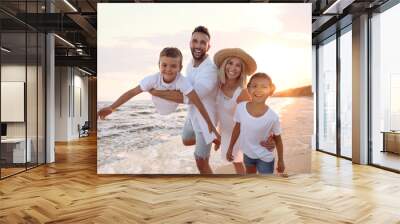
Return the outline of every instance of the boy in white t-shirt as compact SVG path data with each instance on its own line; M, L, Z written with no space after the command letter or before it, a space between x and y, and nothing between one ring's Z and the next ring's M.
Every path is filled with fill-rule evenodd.
M215 133L215 138L214 142L219 146L220 136L212 122L203 104L190 83L185 77L180 74L182 67L182 54L178 48L168 47L160 51L159 66L160 71L158 73L148 76L141 80L139 85L134 88L129 90L122 95L111 105L102 109L98 112L98 116L103 119L114 111L118 107L137 95L145 91L149 91L153 89L160 90L178 90L188 97L191 103L195 105L200 113L204 118L207 123L209 131ZM152 96L152 100L158 112L163 115L169 114L175 111L179 103L177 103L165 100L156 96Z
M234 159L232 153L233 147L239 137L239 144L244 154L244 161L247 174L253 174L257 172L261 174L272 174L274 170L274 152L267 149L259 144L264 140L272 133L275 141L278 155L277 170L279 173L283 173L285 169L283 158L283 148L279 118L278 114L271 109L266 103L267 98L273 94L275 87L270 77L264 73L256 73L251 77L247 87L252 99L252 102L243 102L238 105L234 117L235 125L232 134L227 154L228 161L233 161Z

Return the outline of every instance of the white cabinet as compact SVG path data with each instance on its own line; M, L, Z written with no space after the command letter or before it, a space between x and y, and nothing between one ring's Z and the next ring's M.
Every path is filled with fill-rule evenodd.
M5 139L1 140L2 147L5 147L12 150L12 163L20 163L31 162L31 156L32 158L31 150L32 142L30 138L27 139L26 143L25 142L25 138L9 138ZM27 148L25 152L25 144L27 143Z

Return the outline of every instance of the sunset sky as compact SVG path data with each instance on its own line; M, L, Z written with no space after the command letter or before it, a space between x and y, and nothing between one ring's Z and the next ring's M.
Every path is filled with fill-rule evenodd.
M253 56L258 65L257 72L265 72L271 76L277 87L277 91L311 84L311 4L243 3L204 4L196 3L173 3L169 4L163 3L156 4L150 3L135 4L123 3L98 3L98 101L115 101L121 94L137 85L142 78L158 71L158 59L159 53L164 47L171 46L177 47L182 51L184 59L184 68L182 72L185 76L185 68L191 57L189 45L191 33L196 26L201 25L205 26L209 29L211 36L211 47L209 53L212 57L216 51L225 48L240 47ZM136 99L150 99L149 94L140 94Z

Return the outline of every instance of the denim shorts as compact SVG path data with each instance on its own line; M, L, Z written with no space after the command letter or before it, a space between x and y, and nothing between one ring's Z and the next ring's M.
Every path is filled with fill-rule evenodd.
M182 140L186 140L195 139L196 141L194 155L196 159L208 159L210 155L210 152L212 143L208 144L206 144L206 143L203 136L201 132L195 132L193 129L190 119L186 119L185 125L184 125L182 133Z
M244 162L245 166L256 166L257 172L261 174L272 174L274 171L274 160L273 160L270 162L266 162L260 159L253 159L244 154Z

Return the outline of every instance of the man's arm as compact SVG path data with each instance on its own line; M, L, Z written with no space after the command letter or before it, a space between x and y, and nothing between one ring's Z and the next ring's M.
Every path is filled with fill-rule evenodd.
M269 150L269 151L273 151L275 149L276 145L275 141L274 140L274 136L273 134L269 136L267 140L264 140L260 142L260 145Z
M151 94L151 95L159 97L166 100L172 101L178 103L183 103L183 95L180 91L176 90L157 90L153 89L148 92Z
M247 89L243 89L237 99L237 104L241 103L242 102L251 101L251 97L250 94L249 94Z
M277 135L273 137L275 142L276 142L277 153L278 155L278 160L283 160L283 145L282 140L280 135Z

